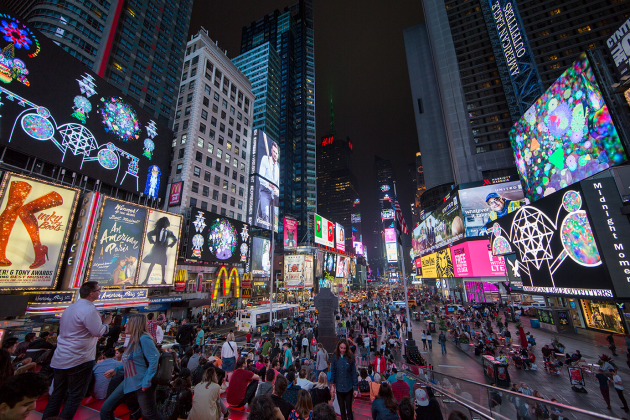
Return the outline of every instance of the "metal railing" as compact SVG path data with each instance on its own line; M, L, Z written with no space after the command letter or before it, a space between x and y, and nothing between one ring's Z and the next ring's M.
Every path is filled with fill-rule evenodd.
M619 418L582 409L542 399L453 376L427 369L420 369L420 373L416 375L405 368L405 374L419 383L422 388L431 387L440 405L444 418L448 417L452 411L458 410L469 414L470 418L478 418L502 420L527 418L534 419L547 419L551 418L566 419L586 419L619 420Z

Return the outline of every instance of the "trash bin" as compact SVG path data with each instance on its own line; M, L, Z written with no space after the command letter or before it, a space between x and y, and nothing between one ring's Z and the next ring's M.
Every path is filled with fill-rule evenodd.
M533 328L540 328L540 323L538 319L535 319L531 318L530 321L530 326Z

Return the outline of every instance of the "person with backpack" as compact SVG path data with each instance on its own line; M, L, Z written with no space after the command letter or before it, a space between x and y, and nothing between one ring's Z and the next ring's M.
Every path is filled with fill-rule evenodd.
M155 396L155 385L151 382L158 369L160 355L155 343L146 328L146 316L142 314L134 314L129 316L125 331L130 337L129 344L122 358L122 365L105 373L105 377L113 377L116 372L124 371L124 379L103 404L100 411L101 420L114 420L114 411L123 400L127 394L134 393L139 403L143 418L147 420L158 420L160 417L157 411Z
M238 356L238 348L236 343L234 340L234 334L230 332L226 338L226 342L223 343L221 353L222 365L222 369L227 372L234 372L235 368L236 357Z
M365 368L361 368L358 380L358 389L361 394L368 394L370 391L370 385L371 379L368 375L367 371Z

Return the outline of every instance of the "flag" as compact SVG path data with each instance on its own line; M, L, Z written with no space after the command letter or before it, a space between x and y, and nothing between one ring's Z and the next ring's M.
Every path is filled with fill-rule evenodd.
M399 204L396 198L395 197L394 204L395 211L397 222L397 227L399 228L399 232L409 235L409 230L404 220L404 218Z

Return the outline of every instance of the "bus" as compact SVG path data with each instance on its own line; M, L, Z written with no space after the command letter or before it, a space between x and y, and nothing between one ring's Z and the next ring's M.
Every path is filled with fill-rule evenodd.
M270 305L266 304L245 309L238 310L237 314L236 325L238 331L249 331L251 327L257 333L265 332L268 328L269 321ZM273 317L274 321L280 321L286 319L291 319L299 314L299 305L295 304L273 304Z

